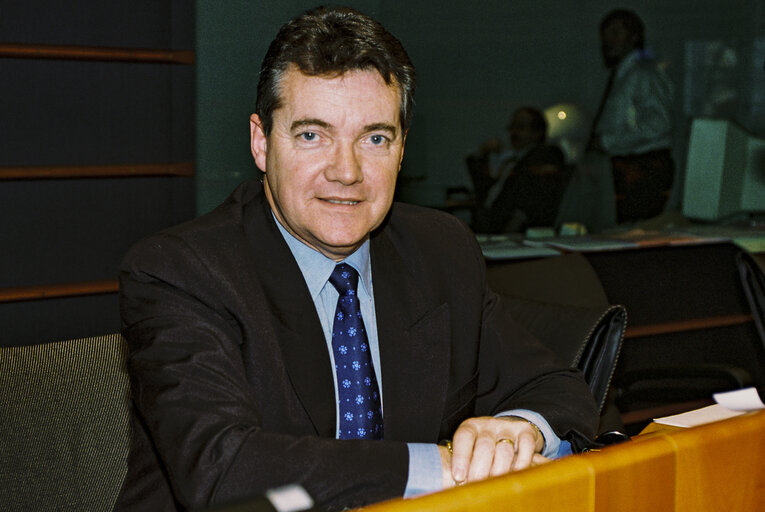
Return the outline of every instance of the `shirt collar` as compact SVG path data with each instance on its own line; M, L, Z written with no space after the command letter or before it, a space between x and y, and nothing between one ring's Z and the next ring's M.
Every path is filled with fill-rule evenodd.
M328 280L337 263L299 240L286 230L274 215L274 219L279 230L291 251L302 273L312 298L315 301ZM350 265L359 273L362 291L358 291L372 297L371 278L371 264L369 247L370 243L368 236L363 244L353 253L342 261Z

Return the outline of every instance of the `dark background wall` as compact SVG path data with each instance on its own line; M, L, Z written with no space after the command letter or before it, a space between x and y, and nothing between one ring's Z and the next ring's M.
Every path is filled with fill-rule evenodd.
M699 115L733 118L754 133L765 137L765 74L762 68L765 57L765 3L761 0L677 0L670 2L659 0L588 0L573 2L554 0L487 0L475 3L462 0L348 0L344 3L376 17L403 42L418 70L418 89L413 127L408 138L401 183L404 200L436 206L444 201L447 188L469 184L463 158L489 137L504 136L503 129L513 109L525 103L543 108L561 103L574 104L586 119L594 114L608 76L599 54L598 23L605 13L616 7L634 8L646 23L648 44L675 83L675 152L679 167L683 168L690 120ZM233 0L224 2L197 0L198 102L198 211L209 211L242 179L257 174L248 149L248 116L253 110L258 67L268 44L282 23L319 2L300 0L272 2ZM676 192L673 202L677 206L681 195ZM582 202L594 200L585 195Z
M121 61L108 57L96 60L0 57L0 178L0 245L0 291L115 280L120 259L135 239L194 216L194 178L162 174L155 176L106 176L110 167L121 164L136 168L146 164L185 164L193 169L195 141L194 66L189 64ZM83 0L64 2L36 0L0 2L0 43L79 46L105 48L194 50L194 11L192 2L165 0L92 2ZM113 292L62 298L0 302L0 345L35 343L114 332L119 329L117 296ZM62 177L51 179L6 178L8 169L28 166L30 178L41 168L94 166L97 177Z

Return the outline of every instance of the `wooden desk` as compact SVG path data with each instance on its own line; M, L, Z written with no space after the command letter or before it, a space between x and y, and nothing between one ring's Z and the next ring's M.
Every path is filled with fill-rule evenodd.
M364 508L364 512L402 512L432 510L451 512L479 510L566 512L619 511L683 512L762 511L765 505L765 410L719 422L685 430L661 430L638 436L633 441L594 452L568 457L543 466L409 500L397 499Z

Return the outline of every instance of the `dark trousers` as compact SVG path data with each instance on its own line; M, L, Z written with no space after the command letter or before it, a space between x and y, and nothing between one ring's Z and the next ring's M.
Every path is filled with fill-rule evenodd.
M611 158L615 192L617 223L637 221L654 217L662 213L669 197L674 178L675 165L669 149L662 149L641 154L622 156L615 156Z

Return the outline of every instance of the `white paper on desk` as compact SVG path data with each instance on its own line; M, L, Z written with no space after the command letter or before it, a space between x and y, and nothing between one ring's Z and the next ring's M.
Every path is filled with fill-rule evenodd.
M713 395L716 402L729 410L738 411L749 411L765 409L765 404L760 397L756 388L751 387L749 388L741 389L727 392L717 393Z
M655 419L654 422L666 425L681 427L692 427L723 420L744 414L744 411L733 411L718 404L713 405L679 414Z

